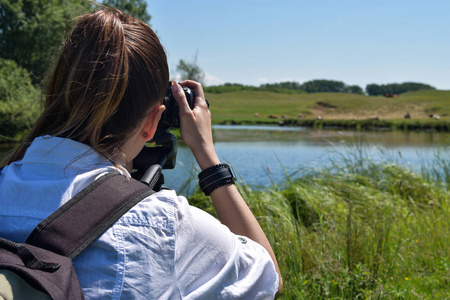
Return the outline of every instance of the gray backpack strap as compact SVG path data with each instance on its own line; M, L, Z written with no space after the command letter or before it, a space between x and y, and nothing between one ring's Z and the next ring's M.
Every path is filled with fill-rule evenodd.
M72 260L68 258L43 249L22 243L18 243L0 238L0 299L54 299L61 300L70 299L79 300L84 298L79 282L72 264Z
M124 214L143 199L155 192L147 185L133 179L128 178L118 173L109 173L96 180L85 188L38 225L32 232L25 243L43 248L72 259L79 254L110 227Z

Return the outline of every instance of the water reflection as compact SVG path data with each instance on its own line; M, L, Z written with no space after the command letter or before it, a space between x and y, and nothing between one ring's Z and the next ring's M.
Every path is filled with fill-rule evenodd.
M374 161L390 161L401 164L407 167L418 169L423 162L431 157L438 151L450 143L450 134L439 132L402 132L380 131L363 132L330 130L316 130L308 128L266 126L262 127L250 126L213 126L216 150L221 160L232 164L243 182L256 187L267 186L275 183L279 183L286 179L286 174L299 177L306 168L320 168L331 165L331 160L339 158L342 154L350 156L355 152L362 151L366 157ZM189 150L183 147L178 148L177 166L175 170L165 170L166 181L171 188L179 189L185 182L187 177L191 177L194 185L198 170L191 171L197 166Z
M244 126L222 125L213 125L214 133L214 141L219 142L260 141L293 141L315 143L323 145L339 143L349 143L356 142L372 144L377 144L384 147L408 146L413 147L433 147L450 143L450 133L429 131L410 131L406 132L398 131L370 131L358 132L350 130L336 130L316 129L301 127L260 126Z

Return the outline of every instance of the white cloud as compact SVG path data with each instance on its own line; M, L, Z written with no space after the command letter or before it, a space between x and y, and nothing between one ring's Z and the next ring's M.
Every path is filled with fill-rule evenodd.
M282 78L276 81L275 82L275 83L288 82L296 82L301 84L309 80L301 79L293 79L289 77L285 78Z
M169 80L173 81L174 80L178 82L180 82L182 79L180 74L176 73L175 74L171 74L170 78L172 78Z
M204 84L207 86L221 85L225 83L225 81L217 77L205 72L204 75L205 75L204 80Z
M277 83L286 82L296 81L289 77L287 78L282 78L276 81Z
M267 78L258 78L258 83L263 84L265 84L269 82Z
M203 81L205 85L206 86L221 85L225 83L225 81L217 77L212 75L205 72ZM186 78L182 78L180 74L178 73L172 73L170 77L171 79L179 82L185 80L186 80Z
M277 80L271 81L270 81L266 78L258 78L258 81L257 81L259 85L264 84L273 83L290 82L297 82L301 84L308 80L302 79L294 79L289 77L285 77Z

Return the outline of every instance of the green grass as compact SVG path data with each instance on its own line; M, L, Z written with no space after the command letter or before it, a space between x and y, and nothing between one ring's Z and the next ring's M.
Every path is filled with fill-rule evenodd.
M308 126L308 121L315 120L320 114L324 121L335 120L366 120L377 116L382 121L387 121L403 122L404 115L409 112L413 119L406 122L419 122L450 123L450 91L426 90L416 92L406 93L397 98L386 98L381 96L373 97L361 95L338 93L294 94L286 94L257 91L243 91L218 94L209 93L205 95L211 104L210 108L213 116L213 123L217 124L224 123L243 123L247 124L270 123L277 123L281 120L295 120L299 122L305 122ZM436 114L440 116L440 120L429 119L429 114ZM277 115L279 119L269 119L268 115ZM298 114L304 115L306 119L297 119ZM254 116L259 113L259 117Z
M361 146L352 146L332 162L333 167L319 171L311 171L297 180L292 180L288 177L283 185L269 187L265 190L252 190L249 186L241 185L239 189L264 229L276 253L285 284L282 299L450 299L450 218L449 214L450 194L450 158L444 150L429 162L424 162L424 168L420 174L391 163L375 163L369 160ZM209 199L198 192L190 198L190 202L215 215Z

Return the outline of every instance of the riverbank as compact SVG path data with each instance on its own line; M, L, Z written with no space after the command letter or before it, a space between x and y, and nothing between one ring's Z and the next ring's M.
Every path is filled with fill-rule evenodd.
M411 130L432 130L440 132L450 132L450 121L440 120L429 120L396 119L386 120L368 119L364 120L346 119L292 119L270 120L239 120L237 121L229 119L231 120L224 120L219 123L222 125L266 125L289 126L299 126L312 128L337 129L368 130L402 130L406 131Z
M356 148L333 162L333 168L311 171L297 180L286 179L285 183L262 190L255 190L244 184L238 187L265 231L275 251L284 280L284 293L281 299L447 299L450 295L448 288L450 281L450 209L450 157L437 155L429 162L423 162L424 168L422 172L415 173L408 169L394 164L379 164L372 161ZM189 202L215 215L209 198L198 192L189 198Z

